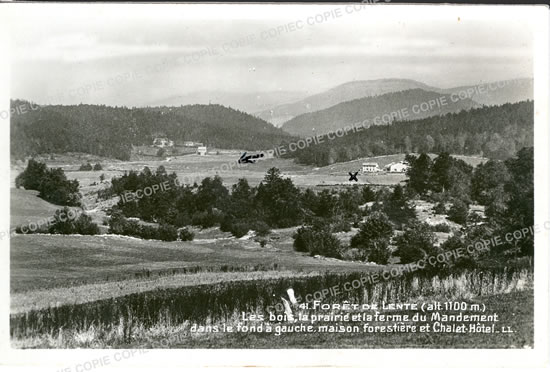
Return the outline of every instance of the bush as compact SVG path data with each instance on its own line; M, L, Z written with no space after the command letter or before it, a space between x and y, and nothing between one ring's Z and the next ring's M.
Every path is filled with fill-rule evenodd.
M353 236L350 243L351 247L365 248L369 245L371 240L385 239L389 240L393 233L393 228L387 216L382 212L375 212L368 216L365 222L361 225L360 230L355 236Z
M79 167L79 171L91 171L93 170L93 166L88 162L89 163L83 164Z
M232 233L234 237L239 238L247 234L250 229L250 224L245 222L239 221L240 222L233 223L231 226L230 232Z
M368 203L366 202L371 202L376 200L376 193L369 187L371 186L365 186L362 191L363 202Z
M194 238L194 233L187 228L185 227L183 228L181 228L178 233L178 239L182 241L192 241Z
M213 213L205 211L201 211L203 212L195 212L192 217L192 224L196 226L200 226L203 228L209 228L215 226L218 221L218 219Z
M447 214L447 209L444 202L438 202L433 208L434 213L437 214L443 215Z
M270 227L263 221L257 221L252 224L252 228L256 233L259 236L264 236L268 235L271 231Z
M331 231L335 233L338 232L347 232L351 231L351 227L352 227L351 223L342 216L341 218L336 218L331 225Z
M157 238L158 240L167 241L176 241L178 238L178 232L176 227L171 225L166 224L162 224L158 227L157 232Z
M443 251L452 251L454 252L461 248L467 248L465 243L460 236L455 234L445 241L441 246ZM447 263L455 267L466 268L474 268L477 266L477 262L475 258L468 253L457 258L452 262Z
M138 237L144 239L152 239L166 241L176 241L178 238L178 232L175 226L167 224L162 224L158 227L143 225L136 221L129 221L124 217L120 211L116 210L111 217L109 224L109 233L129 236Z
M432 231L437 232L449 233L451 230L450 226L448 224L444 223L438 223L440 224L432 225L432 227L431 225Z
M406 263L417 262L418 260L426 258L437 253L437 249L435 247L436 237L428 224L424 223L415 222L405 230L404 234L398 237L396 241L397 245L397 254L400 258L402 263Z
M294 236L294 249L301 252L309 252L310 256L319 255L327 257L341 258L341 245L339 240L330 233L330 229L326 226L319 225L311 227L303 227L297 230Z
M99 171L103 169L100 163L96 163L93 168L94 171Z
M469 210L467 205L463 202L459 200L456 200L450 208L448 212L448 219L459 224L463 225L467 222L468 214Z
M391 252L388 246L388 241L385 239L379 239L372 242L372 248L369 249L368 254L368 261L383 265L388 263L391 256Z
M70 210L69 208L65 207L64 209L56 211L54 217L56 222L49 227L49 232L53 234L70 234L93 235L99 234L100 231L98 225L92 222L92 218L85 214Z
M352 248L345 250L342 254L342 259L349 261L365 261L367 257L365 251L357 248Z

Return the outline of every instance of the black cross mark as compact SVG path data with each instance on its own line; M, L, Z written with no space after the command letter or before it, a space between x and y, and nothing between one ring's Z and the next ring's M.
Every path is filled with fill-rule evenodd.
M350 172L347 173L350 175L349 181L353 181L353 180L357 182L358 182L357 175L360 172L356 172L353 174Z

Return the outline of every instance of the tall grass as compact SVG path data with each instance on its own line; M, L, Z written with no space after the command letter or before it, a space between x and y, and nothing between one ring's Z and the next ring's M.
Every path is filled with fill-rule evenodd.
M470 299L477 296L507 293L528 288L532 285L533 274L530 269L509 268L488 270L470 270L447 274L440 277L421 272L411 273L392 280L371 284L343 291L343 284L361 280L363 273L329 273L317 277L289 278L255 281L242 281L156 290L82 304L61 306L11 315L10 332L13 340L20 340L44 337L55 340L74 335L89 341L129 342L136 331L167 326L179 326L190 323L209 324L235 319L241 312L266 312L269 307L278 305L288 288L293 288L297 296L305 298L307 294L319 294L321 290L338 286L342 289L338 294L323 298L324 302L340 303L344 301L359 303L402 302L424 299Z

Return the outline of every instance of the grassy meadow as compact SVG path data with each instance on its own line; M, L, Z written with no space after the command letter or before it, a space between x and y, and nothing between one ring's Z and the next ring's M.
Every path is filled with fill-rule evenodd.
M440 277L418 273L345 291L323 299L327 303L361 303L454 301L483 304L486 313L497 312L501 317L499 325L512 327L515 333L477 334L472 338L470 334L408 333L378 334L333 333L329 334L305 333L286 333L279 336L267 333L240 333L192 332L190 326L196 324L209 327L241 324L241 312L267 314L270 308L275 308L288 287L301 296L361 279L360 273L345 273L228 281L211 284L165 287L77 304L69 304L12 314L11 319L11 333L14 346L44 348L103 347L150 347L172 339L165 347L232 348L358 347L365 348L388 347L467 347L490 348L533 347L532 306L524 306L532 303L532 273L524 269L496 269L490 272L473 270L447 274ZM273 326L287 323L275 322Z

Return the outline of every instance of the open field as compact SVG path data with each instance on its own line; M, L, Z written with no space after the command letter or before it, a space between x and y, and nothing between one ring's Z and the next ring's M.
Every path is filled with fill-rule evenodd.
M38 197L38 191L12 188L10 191L10 227L12 228L21 225L39 221L53 216L56 210L64 208L62 206L58 206L48 202Z
M296 252L292 248L291 229L279 234L277 242L263 248L253 240L247 241L231 238L197 240L190 242L165 242L113 236L43 235L17 235L11 241L11 292L19 292L42 288L63 287L125 279L149 275L156 276L197 270L210 271L245 271L266 270L274 267L280 270L291 270L300 272L321 271L363 271L374 270L376 266L330 259L318 259Z
M68 178L73 178L79 180L84 194L95 191L103 185L89 186L94 182L99 183L99 176L104 173L107 181L130 170L141 171L146 165L153 170L163 165L169 173L175 172L182 182L192 180L198 183L204 178L219 175L226 185L232 185L240 178L246 177L251 185L257 185L264 177L267 170L272 167L278 167L284 176L290 177L298 187L313 187L319 185L335 185L372 184L393 185L402 182L407 178L404 174L391 174L384 172L377 174L358 174L359 182L349 182L348 172L360 170L362 162L376 162L382 167L392 162L403 160L406 154L389 155L367 158L363 158L344 163L338 163L324 167L316 167L305 165L295 164L292 159L272 158L261 159L254 164L236 164L242 152L238 151L224 150L218 155L213 153L202 156L194 154L174 156L169 161L152 158L125 162L109 159L105 159L79 154L57 155L53 161L48 158L41 159L50 167L60 167L64 169ZM88 172L78 171L79 166L86 161L93 163L100 162L103 166L103 171ZM466 156L455 156L474 166L487 160L479 157ZM22 170L20 164L12 173L12 182L17 172Z
M122 281L113 281L79 286L42 289L12 294L10 308L12 314L22 313L32 310L38 310L66 305L72 305L125 296L134 293L138 293L161 289L185 287L236 281L261 280L267 280L281 278L296 278L312 276L319 276L317 272L302 273L289 271L250 271L248 272L199 272L192 274L178 274L167 276L161 276L150 279L134 279Z
M447 347L506 348L533 347L533 275L528 269L498 270L490 271L467 271L435 277L420 272L336 293L324 299L324 303L365 303L369 304L459 301L468 305L477 304L488 314L497 313L499 318L496 322L498 332L487 334L455 333L441 334L435 331L425 334L417 332L371 333L360 331L323 333L320 329L312 332L286 333L279 336L271 332L197 332L192 330L191 325L211 326L221 330L224 325L231 325L236 329L239 325L250 324L242 320L242 313L267 314L276 307L287 288L293 288L300 299L326 288L340 287L361 278L360 273L348 273L267 278L252 280L238 280L188 286L161 286L152 290L140 291L114 298L105 298L90 302L69 304L12 314L10 326L14 347L80 347L151 348L162 347L205 348L285 348L294 347L317 348L341 348L418 347L443 348ZM265 320L255 325L271 323L273 328L290 324L284 320ZM314 314L319 312L311 308L296 310L301 314ZM418 326L419 321L407 320L405 324ZM506 327L511 327L512 333L500 332ZM368 324L375 325L386 324L379 320ZM405 310L398 313L414 315L412 311ZM335 315L339 311L332 310L324 313ZM446 314L458 314L458 311L447 311ZM381 313L394 313L383 309Z

